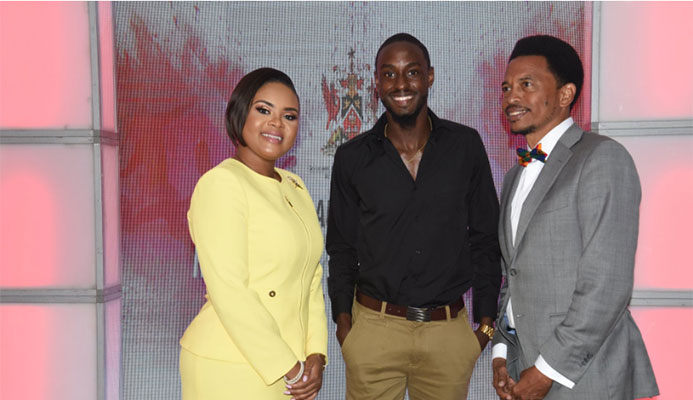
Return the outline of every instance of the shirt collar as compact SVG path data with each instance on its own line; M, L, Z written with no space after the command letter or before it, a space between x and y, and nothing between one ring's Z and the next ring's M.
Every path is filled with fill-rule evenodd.
M551 154L555 146L560 139L570 126L574 124L572 117L569 117L552 129L541 139L537 145L541 144L542 150L548 154L547 159Z

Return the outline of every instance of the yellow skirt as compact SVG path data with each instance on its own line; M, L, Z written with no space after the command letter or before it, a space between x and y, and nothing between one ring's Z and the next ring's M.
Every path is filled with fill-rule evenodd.
M292 397L282 394L286 390L284 381L281 379L269 386L265 384L257 373L248 364L233 363L210 359L198 356L182 348L180 355L180 369L182 389L182 400L288 400Z

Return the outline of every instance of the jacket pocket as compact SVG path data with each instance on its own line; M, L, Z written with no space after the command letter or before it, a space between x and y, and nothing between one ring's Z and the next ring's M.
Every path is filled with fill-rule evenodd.
M536 213L537 215L542 214L547 214L555 212L563 209L569 206L568 198L563 197L557 198L559 199L554 198L546 199L541 203L537 209Z

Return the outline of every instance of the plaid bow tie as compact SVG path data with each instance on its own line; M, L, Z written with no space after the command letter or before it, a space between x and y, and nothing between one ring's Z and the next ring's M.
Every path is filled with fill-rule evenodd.
M541 144L538 144L535 148L529 151L524 148L517 148L518 162L521 166L526 167L533 159L537 159L539 161L544 162L548 154L541 150Z

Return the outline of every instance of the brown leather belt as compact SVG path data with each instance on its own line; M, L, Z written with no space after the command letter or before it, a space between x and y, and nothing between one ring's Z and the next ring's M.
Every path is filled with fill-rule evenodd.
M445 306L430 308L426 308L410 307L387 303L385 309L385 314L406 318L406 320L423 322L443 320L447 319ZM383 302L367 295L357 290L356 295L356 300L365 307L378 312L381 311ZM464 309L464 302L461 296L458 301L449 304L451 318L456 318L460 310Z

